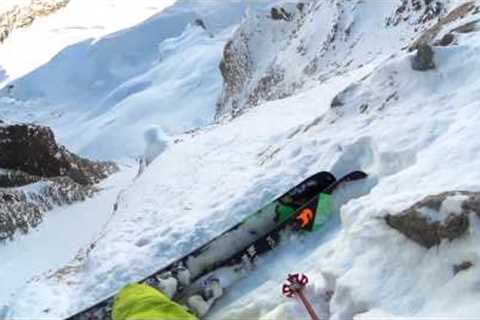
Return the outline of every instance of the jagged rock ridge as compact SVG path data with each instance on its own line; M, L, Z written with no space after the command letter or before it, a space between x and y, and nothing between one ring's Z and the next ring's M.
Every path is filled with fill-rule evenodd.
M6 125L0 126L0 240L12 239L18 231L25 233L39 225L42 221L44 214L55 206L65 205L91 197L97 190L95 184L117 170L116 164L108 162L95 162L80 157L68 151L65 147L58 145L50 128L33 125L21 124L23 125Z
M12 31L18 28L24 28L30 26L36 18L40 17L47 16L66 6L71 0L31 0L28 5L15 5L10 9L0 13L0 44L8 38Z

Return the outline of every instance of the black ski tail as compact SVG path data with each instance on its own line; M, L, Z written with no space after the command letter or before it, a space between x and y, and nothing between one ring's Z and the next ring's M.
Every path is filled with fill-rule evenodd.
M321 194L331 194L340 186L346 183L363 179L369 176L364 171L353 171L334 182L317 194L317 195L302 206L287 220L277 225L274 229L241 250L239 252L229 259L216 266L216 267L240 265L243 262L254 264L256 258L270 251L277 246L281 239L281 233L288 229L295 232L302 231L311 231L312 224L314 220L315 216L311 217L313 218L308 226L302 228L297 219L304 209L316 213L319 198Z
M334 182L329 186L322 191L322 193L331 194L341 185L345 183L363 179L368 177L368 176L365 172L358 170L349 173L345 175L339 179Z
M299 209L297 216L290 226L292 230L301 231L299 230L309 231L313 231L314 225L315 220L318 213L317 209L318 203L322 194L331 196L334 191L346 183L355 181L363 179L369 177L365 172L358 170L349 173L343 176L339 179L335 181L318 193L318 195L307 203L305 203L303 207ZM301 215L303 210L307 210L313 214L307 224L301 219L296 218ZM303 227L302 224L306 224Z

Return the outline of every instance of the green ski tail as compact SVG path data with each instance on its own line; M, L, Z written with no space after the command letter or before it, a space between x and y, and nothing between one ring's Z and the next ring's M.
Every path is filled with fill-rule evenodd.
M277 203L275 210L276 210L276 214L278 221L278 223L282 223L289 219L296 211L297 210L289 206L279 203L278 205Z
M319 196L317 206L315 213L313 224L311 231L315 231L321 228L328 222L332 215L331 204L331 195L323 193L322 192Z

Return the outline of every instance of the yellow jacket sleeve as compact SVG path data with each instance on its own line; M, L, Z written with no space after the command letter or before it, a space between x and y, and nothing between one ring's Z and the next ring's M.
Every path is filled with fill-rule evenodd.
M115 298L113 306L112 315L112 320L197 320L197 318L189 313L181 306L171 300L159 291L149 286L142 284L129 284L120 291Z

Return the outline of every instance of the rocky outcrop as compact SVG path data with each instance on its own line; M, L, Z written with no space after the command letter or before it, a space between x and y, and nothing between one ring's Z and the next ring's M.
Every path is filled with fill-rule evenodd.
M0 173L0 188L11 188L24 186L33 183L40 181L41 179L40 177L27 174L23 172L19 171L1 170Z
M272 43L280 41L285 32L293 37L293 32L298 29L304 15L305 5L301 4L288 7L274 6L266 16L251 17L249 21L244 23L225 46L222 59L219 67L224 81L222 93L218 100L216 114L218 118L226 115L235 117L244 110L258 105L264 102L282 98L291 95L295 89L295 84L285 84L285 69L282 63L277 63L274 58L259 46L268 46ZM258 30L271 29L273 33L266 35Z
M67 205L91 197L97 190L95 184L117 170L115 163L91 161L80 157L70 152L64 147L57 144L53 133L50 128L33 125L22 124L18 125L0 125L0 241L13 238L17 232L26 233L40 224L43 220L44 214L56 206Z
M423 247L428 248L438 245L444 240L451 241L460 238L468 231L470 224L469 215L474 214L480 217L480 193L476 192L460 191L452 191L426 197L411 207L404 211L394 215L387 215L385 218L387 225L396 230Z
M410 51L416 50L420 46L424 44L433 44L437 42L448 33L457 32L462 29L461 26L453 26L448 29L451 23L462 19L474 16L479 14L480 8L478 4L474 1L468 1L463 3L459 6L450 11L447 15L438 19L438 22L426 30L408 47ZM472 30L476 23L475 21L471 21L466 23L470 26L467 29Z
M412 57L411 64L413 70L420 71L425 71L433 69L435 69L434 55L434 51L431 46L427 44L423 44L419 46L418 46L416 54Z
M432 20L440 16L445 11L445 7L442 1L434 0L402 0L395 10L393 14L386 19L386 26L396 26L401 23L406 23L418 25L419 24L423 24Z
M461 272L465 271L469 269L473 266L473 263L469 261L465 261L461 263L453 266L453 271L455 275Z
M289 21L292 19L292 15L283 8L281 7L272 7L271 12L271 18L274 20L282 20Z
M17 170L35 176L50 178L55 177L67 176L77 183L83 185L93 184L108 176L108 174L116 170L115 164L105 162L94 162L77 156L69 151L64 147L57 144L53 133L50 128L31 125L22 124L0 127L0 168L12 170Z
M439 40L434 43L435 46L448 46L452 44L455 40L455 35L452 33L447 33Z
M4 12L0 12L0 43L6 39L14 29L20 28L24 28L31 25L36 18L49 15L66 6L70 0L31 0L28 5L16 5Z
M44 213L52 209L56 206L68 205L78 201L82 201L92 196L97 189L91 185L84 186L76 183L67 177L58 177L50 179L41 179L37 182L31 184L27 187L23 188L0 188L0 241L8 239L12 239L17 232L26 233L40 224L43 220Z
M249 40L248 35L240 31L237 36L236 36L226 44L223 53L223 57L219 66L224 82L224 86L222 94L217 104L217 115L225 114L228 108L232 114L235 114L240 108L242 102L241 99L241 94L250 78L252 77L253 69L249 44Z
M235 116L246 110L266 102L287 97L318 83L362 67L370 62L368 57L372 55L365 43L372 43L377 51L392 57L404 49L415 50L419 49L413 65L416 70L429 70L435 68L432 45L445 36L441 43L445 46L455 42L455 35L444 36L449 31L455 33L476 30L477 26L471 17L479 12L477 2L463 3L448 13L449 3L445 0L401 0L389 3L392 13L385 16L383 11L379 12L379 16L371 15L369 19L378 19L379 24L387 20L387 26L376 35L369 30L364 29L362 20L366 13L377 9L372 3L359 0L349 1L333 0L335 1L311 1L296 5L283 3L267 10L263 13L249 16L234 34L232 39L225 48L224 55L220 68L224 81L224 87L217 104L217 119L226 115ZM354 107L361 113L366 113L387 108L400 98L396 90L396 78L392 75L392 80L385 87L385 92L373 92L367 101L361 101ZM389 47L383 45L379 38L385 39L393 33L397 25L406 35L398 38L398 42L385 41ZM332 105L338 111L342 110L342 105L348 102L344 99L335 99ZM466 18L461 28L457 20ZM410 43L413 36L417 39L414 44Z

